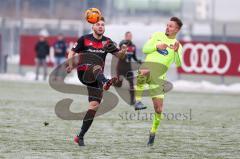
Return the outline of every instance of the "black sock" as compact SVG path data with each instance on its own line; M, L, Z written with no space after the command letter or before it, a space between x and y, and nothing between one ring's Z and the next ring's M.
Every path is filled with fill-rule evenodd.
M129 78L129 82L130 88L129 92L130 94L130 104L134 104L135 102L135 92L134 87L133 78Z
M131 90L129 91L130 95L130 104L134 104L135 102L135 94L134 90Z
M99 73L96 78L98 80L96 81L103 82L104 83L108 81L108 79L106 79L103 73Z
M91 125L93 121L94 117L96 113L96 111L94 110L89 109L86 114L83 120L83 123L81 128L81 132L79 133L79 137L82 138L83 138L86 132L87 132Z
M108 79L106 79L103 73L102 69L98 69L93 72L93 73L95 77L96 80L102 83L104 83L108 81Z

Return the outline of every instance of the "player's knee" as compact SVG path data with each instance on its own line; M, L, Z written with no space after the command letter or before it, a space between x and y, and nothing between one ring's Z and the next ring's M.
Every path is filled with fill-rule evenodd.
M93 105L89 106L89 110L90 109L97 111L97 110L99 106L97 105Z
M96 110L97 110L99 106L99 102L95 101L91 101L89 107L89 109Z
M140 71L139 69L139 74L143 75L144 76L149 76L150 75L150 71L147 69L141 69Z
M93 72L97 72L102 71L102 67L99 65L95 65L93 68Z
M141 85L146 83L146 78L147 80L146 76L139 74L138 73L137 80L137 84L140 84Z

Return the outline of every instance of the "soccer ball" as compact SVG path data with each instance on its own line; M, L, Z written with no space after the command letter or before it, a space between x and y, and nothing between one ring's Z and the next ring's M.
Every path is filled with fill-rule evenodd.
M92 24L97 23L100 19L102 15L101 14L100 10L96 8L91 8L85 11L85 18L87 21L88 22Z

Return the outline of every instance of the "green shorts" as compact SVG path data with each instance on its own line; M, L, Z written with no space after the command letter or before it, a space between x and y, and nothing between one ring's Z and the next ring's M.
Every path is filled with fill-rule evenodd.
M150 94L151 98L164 98L165 90L164 92L164 87L166 79L166 73L167 69L164 65L153 63L143 63L145 64L141 65L140 69L147 69L150 71L149 75L146 76L140 75L140 72L138 72L137 80L139 80L141 84L142 84L146 85L148 89L145 89L149 91L149 96ZM143 90L145 88L144 86Z

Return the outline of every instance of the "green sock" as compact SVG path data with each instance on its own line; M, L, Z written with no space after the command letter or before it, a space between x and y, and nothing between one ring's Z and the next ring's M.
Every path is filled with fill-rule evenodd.
M142 99L142 95L144 90L144 86L137 84L135 88L135 97L136 101L141 101Z
M147 77L142 75L138 74L137 78L137 82L135 88L135 95L136 101L141 101L143 92L144 90L144 85L146 82Z
M163 114L161 112L160 114L156 113L155 112L152 124L151 133L156 133L159 125L160 125L160 123L163 118Z

